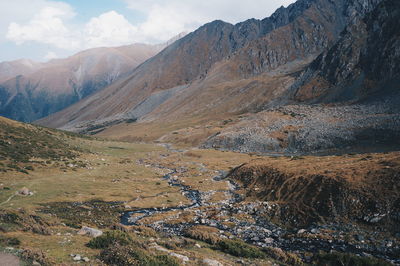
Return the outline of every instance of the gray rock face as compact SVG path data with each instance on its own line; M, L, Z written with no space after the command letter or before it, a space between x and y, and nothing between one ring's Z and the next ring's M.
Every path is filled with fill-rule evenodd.
M366 13L371 11L382 0L356 0L350 1L342 0L338 1L320 0L314 1L299 1L294 5L290 6L286 9L282 8L269 18L263 20L261 24L267 29L281 25L286 25L292 23L276 33L256 40L250 44L250 49L241 50L237 56L243 62L240 66L241 71L245 76L263 73L293 60L303 58L313 54L318 54L335 43L340 33L345 27L349 23L354 20L363 17ZM307 12L301 13L307 8Z
M300 101L313 102L326 102L350 100L361 100L373 96L375 98L389 93L398 92L398 86L400 79L400 33L396 26L400 18L400 2L389 0L383 2L375 9L363 18L357 17L343 32L338 42L329 50L321 54L302 75L294 87L296 91L293 98ZM364 5L356 5L351 12L364 7L368 10L375 2L365 1Z

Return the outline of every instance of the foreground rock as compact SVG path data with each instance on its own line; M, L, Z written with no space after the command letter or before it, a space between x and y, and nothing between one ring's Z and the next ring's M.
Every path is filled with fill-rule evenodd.
M80 235L87 235L91 237L97 237L102 235L104 233L100 230L84 226L78 231L79 232L76 234Z

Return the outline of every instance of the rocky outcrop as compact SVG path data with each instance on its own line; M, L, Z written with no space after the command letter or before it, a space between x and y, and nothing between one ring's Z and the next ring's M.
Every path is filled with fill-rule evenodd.
M396 26L400 16L400 5L398 1L387 0L382 2L376 9L363 18L358 18L344 30L339 41L328 51L320 55L306 70L295 85L296 90L293 99L305 102L357 101L370 97L383 96L389 93L397 93L400 76L400 34Z

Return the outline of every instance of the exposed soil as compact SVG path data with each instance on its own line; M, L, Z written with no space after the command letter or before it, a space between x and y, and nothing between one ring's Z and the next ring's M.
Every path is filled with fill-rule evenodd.
M20 266L20 261L18 257L10 254L2 253L0 251L0 266Z

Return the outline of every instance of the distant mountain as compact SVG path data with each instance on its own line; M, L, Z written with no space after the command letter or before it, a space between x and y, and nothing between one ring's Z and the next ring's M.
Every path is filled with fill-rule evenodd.
M35 62L31 60L25 59L21 59L19 60L12 61L6 62L1 62L0 65L0 82L3 82L7 80L15 77L19 75L27 75L31 74L37 70L38 70L44 65L43 63Z
M21 121L30 122L61 110L80 100L109 85L119 78L130 73L139 65L165 48L167 44L157 45L134 44L132 45L109 48L97 48L84 51L65 59L52 60L46 63L38 63L28 60L21 60L0 63L0 115Z
M261 20L253 19L234 25L219 20L209 23L171 45L156 56L145 62L126 78L115 83L99 93L85 99L61 112L39 121L40 124L77 131L86 131L92 128L96 129L126 120L155 121L177 120L192 115L202 115L210 117L208 113L236 113L257 109L280 95L291 82L291 76L273 78L268 74L289 63L289 71L298 70L317 56L328 47L332 46L338 38L340 33L350 21L373 9L379 1L347 0L330 1L326 0L300 0L286 8L280 8L271 17Z

